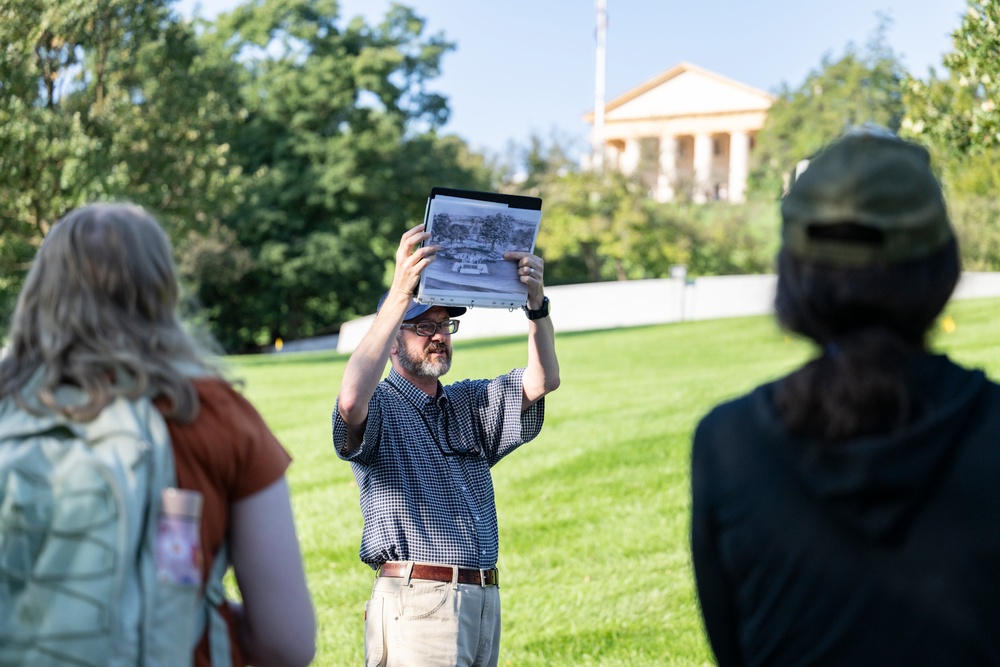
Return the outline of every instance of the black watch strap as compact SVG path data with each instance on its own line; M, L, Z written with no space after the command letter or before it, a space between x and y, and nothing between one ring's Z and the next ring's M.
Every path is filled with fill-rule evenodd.
M550 302L548 297L545 296L540 308L536 310L532 310L528 308L527 303L523 308L529 320L535 320L544 318L549 316L549 306Z

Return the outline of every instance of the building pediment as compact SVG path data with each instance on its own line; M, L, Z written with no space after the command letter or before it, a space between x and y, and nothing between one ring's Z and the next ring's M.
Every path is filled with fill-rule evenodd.
M750 86L687 63L681 63L606 103L602 122L594 128L592 139L596 151L601 151L599 165L608 165L638 179L659 201L670 201L680 194L694 202L720 201L740 202L744 200L751 151L758 131L763 127L775 97ZM595 124L595 114L591 112L583 116L586 122Z
M770 108L775 99L772 95L747 85L687 63L681 63L610 101L605 107L605 118L606 122L686 116L763 112ZM584 116L585 121L593 124L594 116L592 111Z

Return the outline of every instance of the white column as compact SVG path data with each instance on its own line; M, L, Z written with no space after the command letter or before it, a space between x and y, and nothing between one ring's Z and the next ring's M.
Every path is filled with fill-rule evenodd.
M621 151L613 144L606 144L604 152L605 162L605 166L617 170L621 170Z
M731 132L730 137L730 144L728 190L728 200L732 203L740 203L745 200L746 186L749 172L750 156L750 136L745 132Z
M660 138L659 166L656 189L656 199L661 202L671 201L674 196L674 186L677 176L676 162L677 158L677 141L675 136L663 134Z
M693 158L695 189L693 200L697 203L704 203L708 201L711 190L711 171L713 151L712 137L708 134L696 134L694 138L694 153Z
M638 139L626 139L625 146L620 162L621 170L625 175L631 175L635 173L640 161L640 143Z

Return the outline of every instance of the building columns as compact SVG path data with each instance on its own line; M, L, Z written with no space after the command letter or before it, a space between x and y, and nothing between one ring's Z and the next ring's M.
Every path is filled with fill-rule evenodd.
M712 136L708 134L695 134L694 139L694 147L693 160L695 188L693 200L697 203L704 203L710 200L711 188L711 172L713 152Z
M705 203L719 198L732 203L741 203L745 201L750 166L751 134L743 130L728 131L728 165L724 166L720 156L715 156L715 140L724 141L725 133L701 133L690 135L663 134L658 137L659 146L656 172L651 194L660 202L673 201L678 195L676 189L681 168L685 169L685 179L689 176L687 170L693 168L693 183L692 200L696 203ZM643 142L651 138L630 138L616 144L606 143L606 162L628 176L635 176L640 168ZM689 161L679 155L682 137L685 142L693 135L693 155ZM652 177L651 172L643 177Z
M639 139L627 139L625 142L625 147L620 159L620 167L622 172L627 175L633 175L638 168L641 156L641 147Z
M609 166L616 170L621 170L621 150L616 145L608 143L609 144L605 144L604 161L605 166Z
M730 132L729 172L728 181L728 199L730 203L740 203L745 201L746 186L749 172L750 152L750 136L745 132Z
M661 202L671 201L675 196L674 187L677 176L677 142L676 137L669 135L661 135L659 142L660 149L656 189L656 199Z

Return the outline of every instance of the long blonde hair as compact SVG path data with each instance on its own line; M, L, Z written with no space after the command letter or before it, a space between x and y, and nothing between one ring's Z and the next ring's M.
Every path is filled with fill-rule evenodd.
M0 364L0 397L11 396L22 408L39 403L81 421L92 419L115 397L162 396L168 400L169 415L181 421L192 421L198 413L198 400L190 375L215 375L198 345L184 329L177 315L179 291L169 240L157 221L141 207L125 203L91 204L66 214L53 228L40 247L21 290L12 320L8 350ZM57 406L53 392L64 383L82 388L89 399L80 406Z

